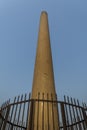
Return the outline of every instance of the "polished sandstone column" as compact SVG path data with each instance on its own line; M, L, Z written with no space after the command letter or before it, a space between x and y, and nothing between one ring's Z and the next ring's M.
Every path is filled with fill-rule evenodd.
M35 99L50 100L56 100L56 94L55 89L54 76L53 69L52 58L51 49L50 40L49 31L48 20L48 16L46 12L44 10L41 14L40 21L39 29L38 40L36 56L35 66L34 73L33 84L32 88L32 92L31 99ZM56 103L47 102L41 101L42 102L38 102L31 104L31 105L29 113L28 128L27 130L59 130L58 116L57 105Z

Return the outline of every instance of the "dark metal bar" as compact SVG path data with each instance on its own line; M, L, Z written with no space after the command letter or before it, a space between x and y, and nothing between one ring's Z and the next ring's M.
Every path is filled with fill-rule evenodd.
M30 109L29 113L30 111L29 116L29 130L32 130L33 126L33 101L31 101L30 105Z
M69 104L69 110L71 122L71 124L73 124L72 113L71 112L71 108ZM67 100L70 105L70 101L68 96L67 95ZM71 130L73 130L73 126L72 125Z
M0 130L1 130L3 122L3 119L1 115L1 110L0 113Z
M0 123L0 129L3 128L4 120L5 119L7 113L7 107L5 107L7 105L7 102L3 103L1 110L0 110L0 119L2 120L0 121L1 123ZM5 107L5 108L4 107Z
M9 104L10 100L5 102L3 106L3 111L2 111L2 115L4 119L3 124L2 124L2 130L5 129L7 127L7 121L9 116L9 113L8 113L8 104ZM8 117L7 116L8 116ZM7 119L6 118L7 118Z
M83 120L82 111L82 109L80 107L78 107L80 115L81 119L82 120ZM84 121L82 124L84 129L85 129L85 126ZM77 100L77 102L78 106L80 106L79 100Z
M63 124L63 129L66 130L67 130L66 120L65 113L64 104L63 103L59 104L61 105L61 111Z
M6 113L7 107L7 103L6 101L3 105L3 113L2 114L4 118L6 117Z
M28 101L29 99L28 103L27 114L26 122L26 126L27 128L29 124L28 120L29 122L30 110L30 102L31 94L29 93Z
M20 96L18 96L17 100L17 104L15 110L13 122L13 124L15 124L16 112L17 114L18 103Z
M66 125L69 126L69 120L68 115L67 104L65 104L65 113L66 121ZM68 102L66 100L66 96L64 94L64 103ZM67 130L69 129L67 126Z
M31 100L30 109L29 122L29 126L30 124L29 129L30 130L34 130L34 121L35 109L35 103L36 102L32 101Z
M33 118L33 122L32 120L33 125L33 129L31 130L34 130L36 123L34 126L35 116L36 112L35 114L35 107L36 103L37 102L33 101L33 116L32 114Z
M43 106L42 115L42 130L44 130L44 92L42 95L43 102Z
M9 130L13 130L13 125L11 125L11 129Z
M26 97L27 95L25 93L24 101L25 101L23 105L23 109L22 120L22 124L23 124L24 120L24 117L25 109ZM23 125L22 125L22 126L23 126Z
M75 122L74 123L76 122L76 118L75 113L74 106L72 106L72 108L74 119ZM73 105L73 99L71 97L71 104ZM77 124L76 126L76 130L78 130Z
M38 130L38 126L39 116L39 103L40 93L38 93L38 97L37 108L37 130Z
M12 105L12 107L10 119L9 121L11 122L12 120L13 113L14 109L14 105ZM16 100L16 96L14 99L14 104ZM9 123L8 130L9 130L10 126L10 125Z
M19 123L20 115L22 103L21 105L20 103L18 115L17 126ZM21 102L23 98L23 95L21 95ZM16 130L17 130L17 129L16 128Z
M51 97L52 103L51 102L52 106L52 112L53 124L53 130L55 130L55 126L54 119L54 106L53 97L51 93Z
M3 126L3 130L5 130L8 118L10 110L10 105L9 107L8 105L7 110L4 123Z
M84 108L82 110L83 116L85 121L86 127L87 129L87 118Z
M85 102L85 108L87 112L87 106Z
M76 111L77 117L77 121L80 122L80 120L77 108L76 106ZM81 125L82 124L78 123L79 129L81 129ZM74 104L77 105L76 102L75 98L74 100Z
M47 113L48 125L48 130L49 130L49 102L47 102ZM47 100L49 100L49 96L47 92Z
M59 114L58 107L58 103L56 102L57 108L58 119L58 123L57 126L59 130ZM57 102L58 101L57 97L57 93L56 95L56 100Z
M34 112L35 108L34 107L34 101L31 102L31 106L30 119L30 127L31 125L30 130L34 130Z

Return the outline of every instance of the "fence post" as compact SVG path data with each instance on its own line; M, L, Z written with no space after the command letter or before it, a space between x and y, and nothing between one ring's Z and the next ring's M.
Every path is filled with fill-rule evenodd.
M31 100L30 107L29 120L29 124L28 129L31 130L33 129L34 125L34 117L33 119L34 115L34 102L36 101Z
M3 129L1 130L5 130L8 118L10 110L10 105L8 105L7 108L7 110L4 122L3 127Z
M11 130L13 130L13 125L12 123Z
M0 129L1 129L3 121L1 114L1 110L0 112Z
M83 107L82 111L85 122L87 128L87 118L86 113Z
M65 113L64 105L65 104L61 103L61 111L63 124L63 129L66 130L67 130L66 122L66 118Z

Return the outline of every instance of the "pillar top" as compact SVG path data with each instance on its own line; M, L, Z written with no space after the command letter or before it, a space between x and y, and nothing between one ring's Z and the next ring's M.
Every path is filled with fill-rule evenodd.
M49 14L45 11L43 11L42 10L41 15L43 14L47 15Z

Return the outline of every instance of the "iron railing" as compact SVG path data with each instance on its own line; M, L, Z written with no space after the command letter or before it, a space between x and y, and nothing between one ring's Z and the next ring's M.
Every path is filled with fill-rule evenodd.
M27 129L28 119L29 111L31 111L30 113L32 118L32 123L34 120L34 114L35 108L36 107L32 107L32 110L30 110L30 105L35 106L33 105L37 102L38 103L37 108L42 101L43 105L45 103L47 104L47 108L49 114L49 112L49 106L50 102L52 105L50 107L52 107L52 110L53 110L54 105L56 104L58 109L59 125L60 130L86 130L87 128L87 107L85 103L82 103L82 106L79 102L79 100L75 100L75 99L64 96L64 101L53 100L53 98L50 99L52 100L48 100L50 95L48 93L47 96L47 100L43 99L45 98L39 99L31 99L30 93L29 96L27 94L23 95L20 96L16 97L15 96L13 103L11 102L10 104L10 100L5 103L1 106L0 113L0 130L25 130ZM37 124L38 122L39 108L38 110L37 119ZM51 112L54 120L54 111ZM44 117L42 124L44 128ZM54 123L54 128L52 129L56 130L55 127L55 121ZM49 115L48 113L47 117L49 120ZM43 115L44 113L44 107L43 109ZM50 130L49 126L48 129L49 130ZM37 94L40 95L40 94L41 93ZM43 95L42 97L44 97ZM38 130L38 128L36 129ZM52 95L51 96L52 98ZM38 127L38 124L37 125Z

